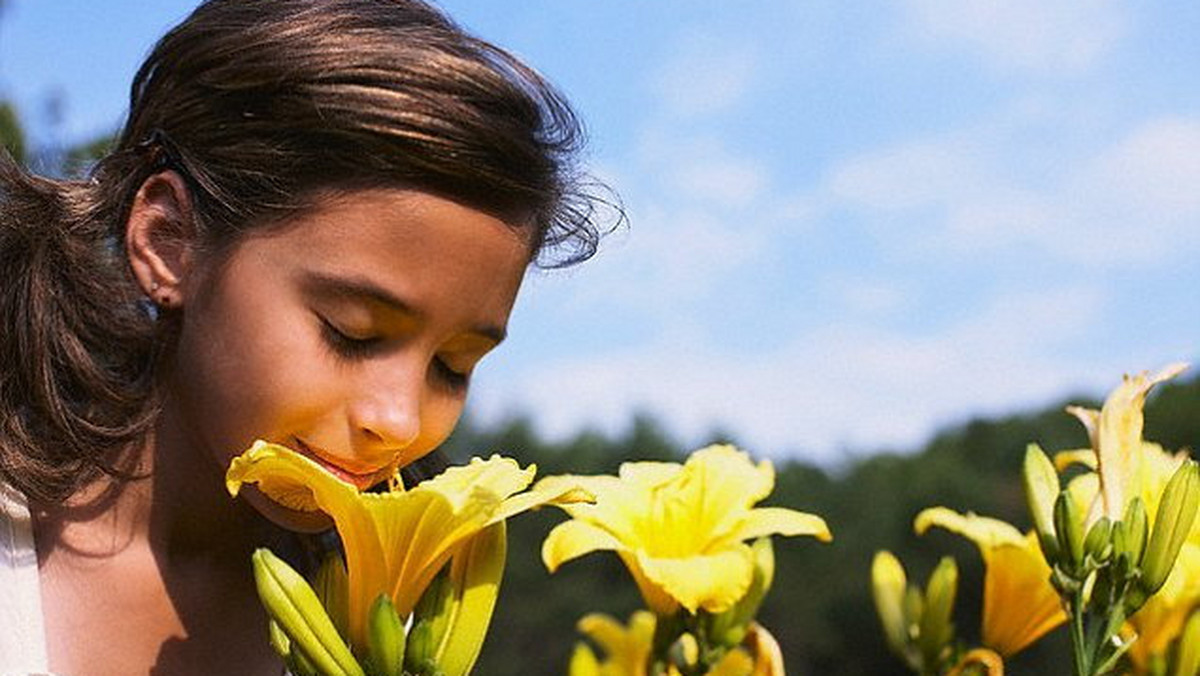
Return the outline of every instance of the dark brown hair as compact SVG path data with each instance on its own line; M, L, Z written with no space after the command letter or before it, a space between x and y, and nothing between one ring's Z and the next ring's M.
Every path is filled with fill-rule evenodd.
M148 312L124 256L124 226L135 193L148 177L167 168L178 171L189 184L200 242L219 250L248 228L266 225L305 209L313 196L329 190L398 186L429 191L506 218L529 223L532 262L545 266L567 265L592 256L599 238L593 192L574 164L581 144L580 126L566 101L540 76L507 53L462 31L440 12L416 0L209 0L160 40L133 80L128 119L111 153L98 162L87 181L61 182L36 177L0 158L0 477L33 499L59 501L102 473L119 474L121 453L141 440L156 416L156 355L169 348L170 332Z

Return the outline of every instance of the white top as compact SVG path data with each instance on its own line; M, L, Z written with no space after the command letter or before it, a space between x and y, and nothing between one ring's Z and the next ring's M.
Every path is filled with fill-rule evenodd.
M0 600L0 676L35 676L49 674L40 593L37 556L32 527L32 519L24 496L0 481Z

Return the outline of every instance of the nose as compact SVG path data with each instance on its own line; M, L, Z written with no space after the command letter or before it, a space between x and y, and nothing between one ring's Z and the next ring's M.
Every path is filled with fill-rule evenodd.
M359 397L350 405L349 414L353 451L363 463L375 466L381 466L389 464L419 437L421 429L421 405L419 388L408 387L375 388Z

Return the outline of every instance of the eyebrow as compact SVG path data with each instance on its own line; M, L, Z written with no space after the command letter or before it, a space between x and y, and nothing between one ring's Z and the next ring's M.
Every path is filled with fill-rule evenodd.
M318 294L357 299L364 299L376 302L401 313L421 319L426 318L426 313L413 306L386 289L365 278L353 276L343 277L311 272L306 274L303 285ZM506 327L485 323L472 326L468 332L488 339L497 345L504 341L507 335Z

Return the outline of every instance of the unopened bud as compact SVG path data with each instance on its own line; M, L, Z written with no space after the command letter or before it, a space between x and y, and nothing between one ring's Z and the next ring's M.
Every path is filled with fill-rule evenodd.
M1037 444L1031 444L1027 447L1023 468L1023 481L1027 504L1046 559L1052 563L1058 555L1058 551L1054 520L1054 509L1055 501L1061 490L1058 476L1051 461Z
M920 618L918 643L927 665L935 664L946 647L952 642L954 635L954 627L951 621L955 596L957 591L958 571L955 561L950 557L943 557L931 575L926 588L924 609Z
M904 654L909 639L908 626L904 607L907 584L905 572L899 560L887 550L876 552L872 565L871 575L872 581L872 593L876 609L889 647L900 655Z
M399 617L394 605L386 593L381 593L371 607L368 619L369 659L373 668L371 673L381 676L402 676L403 671L406 643L406 637L403 623Z
M1088 531L1084 543L1084 553L1095 564L1100 564L1107 561L1112 552L1111 534L1113 525L1107 517L1101 517Z
M432 623L428 620L420 620L414 623L407 637L407 643L404 661L404 670L410 673L424 674L436 669L436 646L434 640Z
M1187 460L1176 471L1168 483L1160 500L1155 523L1148 542L1141 566L1142 575L1139 579L1139 586L1147 597L1155 593L1165 582L1173 567L1183 544L1191 530L1200 501L1200 477L1195 461Z
M1060 559L1067 564L1067 572L1076 571L1083 562L1084 548L1084 538L1082 516L1077 505L1067 492L1063 490L1056 500L1054 508L1054 521L1060 555Z
M1123 550L1128 551L1135 566L1140 565L1144 552L1149 530L1148 519L1144 504L1140 497L1135 496L1128 504L1122 520L1125 530L1126 541Z

